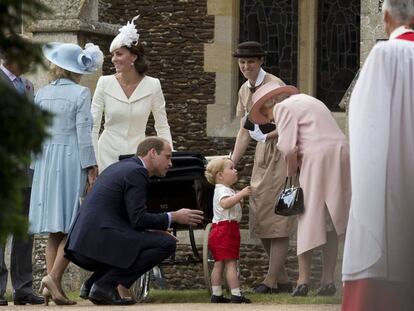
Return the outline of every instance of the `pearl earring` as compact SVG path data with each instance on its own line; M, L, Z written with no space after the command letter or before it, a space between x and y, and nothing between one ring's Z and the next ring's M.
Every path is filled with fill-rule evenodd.
M134 66L134 62L131 62L131 66Z

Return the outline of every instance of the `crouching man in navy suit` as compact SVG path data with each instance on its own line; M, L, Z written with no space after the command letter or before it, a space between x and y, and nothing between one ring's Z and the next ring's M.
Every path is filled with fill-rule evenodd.
M121 298L116 289L119 284L128 288L144 273L167 258L176 250L176 238L165 231L174 222L182 224L195 225L201 222L203 218L202 211L186 209L181 209L175 212L156 214L148 213L146 205L149 177L153 175L163 177L172 165L171 161L172 153L171 146L166 140L156 137L148 137L138 145L136 156L115 163L104 170L95 183L91 191L87 196L70 230L65 248L65 256L77 265L94 273L85 281L81 288L80 296L97 304L123 305L135 303L130 299Z

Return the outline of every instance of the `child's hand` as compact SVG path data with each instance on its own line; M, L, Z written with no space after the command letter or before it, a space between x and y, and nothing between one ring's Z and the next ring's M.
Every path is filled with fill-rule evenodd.
M252 194L252 190L251 186L247 186L240 191L240 192L242 196L243 197L250 196Z

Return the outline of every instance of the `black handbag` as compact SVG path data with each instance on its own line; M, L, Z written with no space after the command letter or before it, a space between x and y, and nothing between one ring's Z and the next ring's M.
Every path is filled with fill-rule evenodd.
M292 177L286 177L285 185L282 191L278 197L278 200L275 207L275 214L283 216L289 216L301 214L304 212L304 197L302 188L299 186L294 186L292 182ZM290 186L287 187L289 181Z

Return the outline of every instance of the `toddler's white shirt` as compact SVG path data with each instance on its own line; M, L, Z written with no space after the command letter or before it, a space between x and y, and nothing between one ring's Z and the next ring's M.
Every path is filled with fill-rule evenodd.
M225 197L233 196L237 193L234 190L222 184L216 184L214 193L213 202L213 210L214 212L213 223L217 223L221 221L228 220L234 220L240 222L242 215L242 211L240 203L237 204L231 208L225 209L220 205L220 200Z

